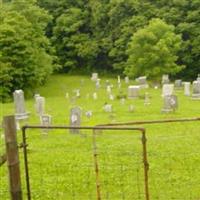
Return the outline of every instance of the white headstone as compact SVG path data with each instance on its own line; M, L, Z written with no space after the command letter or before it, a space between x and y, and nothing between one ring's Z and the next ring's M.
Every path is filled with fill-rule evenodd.
M140 86L136 86L132 85L133 86L129 86L128 89L128 98L135 98L139 97L139 94Z
M100 87L100 79L97 79L96 82L96 89L99 89Z
M109 84L106 88L107 92L110 94L112 92L111 87Z
M97 81L98 77L98 73L92 73L91 81L92 80L93 81Z
M168 84L170 82L169 79L169 75L168 74L164 74L162 77L162 84Z
M162 112L167 112L165 113L175 111L178 107L178 100L176 95L167 95L169 96L164 96L164 105L162 109Z
M144 105L150 105L150 102L149 93L146 92L145 94Z
M193 89L192 98L195 99L199 100L200 98L200 81L193 81Z
M97 93L93 93L93 98L95 101L98 97L97 98Z
M70 114L70 126L76 127L81 125L81 109L79 107L75 107L71 109ZM70 132L73 133L78 133L81 131L78 129L70 129Z
M172 95L174 91L174 84L164 84L162 88L162 95L163 97L166 96Z
M141 89L142 88L148 88L147 79L146 81L146 76L142 76L136 79Z
M110 104L105 104L103 108L105 112L112 112L112 105Z
M35 106L37 114L41 115L40 116L44 114L45 112L45 98L40 96L38 97L36 97L35 100Z
M180 89L182 86L182 80L180 79L176 80L175 81L175 88Z
M110 100L114 100L114 95L112 94L110 94L109 97Z
M42 126L50 126L52 123L52 116L50 115L48 115L44 114L46 115L41 115L40 118L40 122ZM43 133L47 133L48 131L48 129L43 129Z
M125 78L125 83L128 84L129 82L129 77L127 75Z
M189 82L184 82L184 95L186 96L190 96L190 87L191 83Z

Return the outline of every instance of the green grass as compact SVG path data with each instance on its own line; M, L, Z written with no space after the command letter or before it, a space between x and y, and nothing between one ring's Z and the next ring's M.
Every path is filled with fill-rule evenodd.
M91 131L82 131L82 135L75 135L69 134L67 130L51 131L46 135L41 134L42 130L27 130L29 150L28 155L30 171L31 190L33 199L64 199L78 199L83 200L92 199L96 199L95 175ZM162 104L161 89L156 90L152 88L141 91L143 95L147 90L151 97L151 104L148 106L144 106L144 99L139 99L131 100L126 98L125 105L121 105L119 100L112 101L108 100L105 86L106 77L101 79L102 87L96 91L94 83L86 76L80 76L54 75L45 86L37 89L37 92L42 96L46 97L46 112L53 116L53 124L58 125L69 125L69 113L71 108L76 105L82 107L82 125L93 125L114 122L124 122L138 120L148 120L193 117L199 116L200 110L200 102L184 96L182 90L175 92L178 96L179 105L179 109L174 113L165 114L161 113ZM180 123L148 125L143 126L147 129L148 157L150 166L149 171L149 177L150 195L151 199L168 200L174 199L187 200L200 200L200 122L189 122L187 123ZM102 131L97 136L98 164L99 164L102 199L118 200L119 199L144 199L144 184L142 156L141 136L139 132L121 131ZM0 168L0 199L9 199L9 192L6 164ZM35 112L34 105L34 98L26 100L26 108L31 114L27 123L32 124L39 124L39 118ZM14 107L12 103L1 104L1 118L5 115L9 115L14 113ZM113 114L105 113L102 108L105 102L112 103L114 110ZM25 197L25 185L22 149L20 155L23 192ZM74 89L81 89L81 97L77 101L72 103L71 99ZM85 115L86 110L93 110L93 117L89 120ZM0 155L4 150L4 142L0 138ZM122 80L122 87L123 93L127 94L127 86ZM135 111L131 113L127 110L130 104L134 105ZM93 101L92 94L93 92L97 92L98 99ZM113 85L117 86L117 79L109 79ZM119 91L116 86L113 91L116 97ZM18 135L18 141L21 142L21 133L19 130ZM67 91L70 97L68 99L64 98ZM81 80L84 80L84 85L81 87ZM87 97L89 93L90 98Z

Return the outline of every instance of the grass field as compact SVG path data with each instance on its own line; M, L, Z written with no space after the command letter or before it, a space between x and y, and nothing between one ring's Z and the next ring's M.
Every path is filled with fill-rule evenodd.
M200 101L194 101L189 97L185 97L182 90L177 90L176 93L178 97L179 105L178 110L174 113L165 114L161 113L162 104L161 89L155 89L151 88L141 91L141 97L147 92L150 94L150 105L145 106L143 98L133 100L127 99L122 106L119 99L109 100L105 87L106 78L101 79L101 88L96 91L95 84L86 76L74 76L54 75L44 87L38 88L35 92L46 98L46 113L52 115L54 125L68 125L70 109L75 105L82 107L82 125L94 125L113 122L125 122L129 121L195 117L200 116ZM96 199L95 172L94 168L92 138L91 131L82 131L80 135L74 135L65 130L49 131L47 135L41 134L42 130L27 130L29 150L28 155L30 171L30 178L32 195L32 199L39 199L44 200L49 199L77 199L79 200ZM161 124L141 126L147 128L147 134L149 169L149 187L151 199L168 200L174 199L187 200L200 200L200 122L189 122L187 123ZM102 199L118 200L119 199L144 199L144 184L142 154L141 136L139 132L135 131L104 131L97 134L97 143L98 159L100 175L101 193ZM9 191L6 164L0 168L0 199L9 199ZM27 124L39 124L39 118L35 112L34 103L34 98L26 100L26 109L31 113ZM13 114L14 110L13 102L6 104L1 104L1 120L4 115ZM20 155L23 192L26 196L23 163L22 149ZM113 114L105 113L103 106L105 102L113 104ZM80 89L81 97L74 102L70 99L74 94L74 89ZM111 83L116 87L113 92L116 97L119 92L117 86L117 80L113 79L109 79ZM89 120L85 115L86 110L93 110L93 115ZM122 92L127 95L127 85L122 80ZM4 150L4 140L0 138L0 155ZM92 92L97 92L98 99L94 100L92 97ZM129 105L134 105L134 112L128 112ZM18 135L18 141L21 142L21 133L19 130ZM69 93L69 98L64 97L66 93Z

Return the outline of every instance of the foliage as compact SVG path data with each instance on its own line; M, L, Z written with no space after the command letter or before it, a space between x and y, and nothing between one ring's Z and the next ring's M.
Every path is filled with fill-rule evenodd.
M12 3L4 4L1 11L0 16L1 21L0 28L0 56L1 72L0 70L1 83L0 81L1 86L0 97L2 101L6 100L11 93L16 89L26 89L30 90L38 85L42 84L51 73L53 68L52 63L52 58L50 54L51 50L50 45L48 38L44 34L44 30L46 26L50 19L50 17L47 12L35 5L30 1L15 0Z
M146 74L149 78L154 79L160 78L162 74L174 74L181 70L181 66L179 66L175 63L178 57L176 55L181 45L181 36L174 33L174 28L172 25L168 25L163 21L159 19L154 19L149 22L149 25L144 27L143 29L139 29L133 36L129 44L127 52L128 56L127 64L125 68L125 72L127 75L135 77Z

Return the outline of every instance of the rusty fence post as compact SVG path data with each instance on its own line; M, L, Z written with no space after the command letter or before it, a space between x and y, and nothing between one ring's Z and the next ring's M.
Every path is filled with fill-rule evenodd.
M22 200L22 195L21 184L20 173L19 158L17 141L16 130L15 118L12 114L12 116L5 116L4 118L5 138L6 147L7 163L9 175L9 180L10 190L11 200Z
M96 181L96 186L97 196L97 200L101 200L100 184L99 177L99 171L98 160L97 156L98 156L97 150L96 139L96 131L97 130L93 129L93 149L94 163L95 167Z
M147 153L147 143L146 145L147 140L145 130L143 130L142 132L142 136L143 152L143 156L144 172L144 176L145 186L144 184L145 190L145 196L146 200L150 200L149 191L149 187L148 174L149 166L147 156L148 158Z

